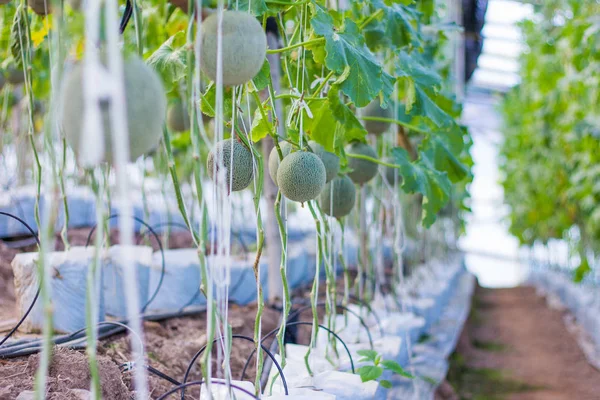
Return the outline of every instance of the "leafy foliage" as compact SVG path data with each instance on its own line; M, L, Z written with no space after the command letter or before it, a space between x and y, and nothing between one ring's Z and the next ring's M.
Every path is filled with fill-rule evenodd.
M600 237L600 187L598 183L600 176L600 144L598 140L600 132L598 105L600 101L600 74L600 26L594 17L600 13L600 5L596 2L582 2L574 0L552 0L539 7L535 20L526 21L521 25L528 49L521 57L521 84L507 95L502 105L505 122L505 140L501 148L504 193L506 201L511 208L510 229L523 245L532 245L536 242L546 243L553 239L574 239L579 255L580 265L574 276L580 281L590 269L588 259L597 247Z

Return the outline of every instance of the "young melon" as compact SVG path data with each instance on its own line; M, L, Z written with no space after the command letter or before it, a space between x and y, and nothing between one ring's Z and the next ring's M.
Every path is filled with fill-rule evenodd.
M187 131L190 126L190 119L189 114L186 108L183 103L179 99L170 105L167 112L167 125L170 130L174 132L180 132Z
M211 179L215 179L215 164L218 172L220 159L222 156L222 164L225 169L225 177L227 188L231 187L231 191L239 191L244 189L249 185L252 180L253 174L253 165L251 152L246 146L234 139L228 139L218 142L213 150L208 154L207 163L207 170ZM233 143L233 154L232 151L232 141ZM230 186L230 178L232 178Z
M361 110L362 116L366 117L393 118L393 111L391 105L386 109L382 108L378 99L377 98ZM391 124L392 123L387 122L375 121L370 121L366 120L368 121L363 121L365 129L370 133L376 135L382 134L387 131Z
M352 180L354 182L358 184L363 184L371 180L377 175L379 165L371 161L356 158L348 157L348 166L353 169L348 175ZM370 145L360 142L354 142L346 147L346 153L349 153L367 156L373 158L378 158L376 151Z
M324 164L318 156L310 152L299 151L290 154L281 161L277 173L277 183L282 194L291 200L301 202L309 201L318 197L325 185L326 179L326 172Z
M269 157L268 163L269 173L271 178L273 182L277 185L277 173L280 163L280 157L275 146L271 151ZM289 155L293 147L289 142L280 142L280 147L282 154L284 158Z
M224 11L222 17L222 81L225 86L233 86L243 84L254 78L261 68L265 60L267 43L265 34L260 23L249 13L237 11ZM202 22L201 70L212 80L216 82L217 72L217 41L218 13L213 13Z
M164 122L166 110L166 100L164 90L159 76L139 58L132 57L124 61L124 75L127 124L129 137L130 159L134 160L156 147L162 135L162 127ZM62 129L71 147L77 155L81 148L81 143L85 143L84 121L85 105L83 89L83 64L77 64L65 74L59 109L59 118ZM105 146L105 161L112 162L111 122L108 102L102 99L99 104L103 121L103 131ZM97 82L98 86L105 83Z
M319 200L320 206L324 213L339 219L349 214L353 208L355 203L356 190L353 181L346 175L341 176L336 176L331 182L327 183L320 195Z
M320 158L324 165L326 170L326 182L329 182L336 177L339 171L340 167L340 162L339 158L336 154L326 151L323 146L312 140L308 142L308 143L314 154L316 154Z
M386 180L390 185L394 185L396 171L398 171L397 183L399 186L402 182L402 177L400 174L398 169L386 166L385 168L384 166L384 175L383 175ZM393 158L386 158L384 161L388 163L394 164L395 162Z
M24 73L22 69L11 66L6 71L6 82L12 84L12 85L16 85L24 83L25 79Z

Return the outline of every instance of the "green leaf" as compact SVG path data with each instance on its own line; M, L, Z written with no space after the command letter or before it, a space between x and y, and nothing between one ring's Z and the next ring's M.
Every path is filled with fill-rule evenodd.
M26 20L24 19L28 18L27 11L19 4L15 13L11 27L10 42L10 50L15 63L15 67L20 67L22 63L22 58L24 49L23 46L25 43L27 33Z
M422 220L425 227L431 226L435 221L437 212L446 204L449 199L451 188L451 183L446 173L441 172L436 170L426 154L420 152L420 157L416 162L411 162L409 155L405 149L397 147L391 150L396 164L400 166L399 172L403 179L401 188L407 193L419 193L423 195L422 214Z
M378 354L376 351L372 350L358 350L357 353L359 355L366 361L374 361L378 355Z
M387 389L391 388L392 387L392 383L390 381L386 380L382 380L378 383L383 387Z
M186 71L186 55L184 49L181 47L177 49L173 42L180 36L184 34L180 32L170 37L148 58L146 62L151 67L160 75L166 87L171 88L176 83L185 77Z
M336 139L348 142L355 140L363 141L368 134L361 122L356 118L356 114L350 108L340 101L339 94L339 89L337 85L333 85L330 89L326 100L313 101L309 103L309 107L313 115L311 120L305 113L305 130L313 140L322 145L328 151L334 152L336 145ZM344 135L337 135L338 131Z
M386 360L382 362L383 367L387 370L389 370L395 373L396 374L409 378L414 378L414 376L405 371L400 364L395 361L391 360Z
M384 370L380 367L372 366L361 366L358 371L362 382L374 381L382 375L383 371Z
M269 62L266 58L265 61L259 72L253 79L253 81L257 91L260 91L266 88L269 84L271 80L270 70L270 66Z
M263 119L263 113L268 117L270 109L268 100L255 109L254 116L251 128L251 136L253 142L257 142L268 135L273 129L272 122L267 119ZM263 111L262 113L259 107L262 107Z
M359 107L364 107L379 94L383 87L382 76L384 72L382 68L365 44L364 38L360 33L355 22L346 17L343 26L335 26L333 17L319 5L315 5L315 14L311 20L311 24L316 34L321 35L325 38L325 48L326 52L325 63L326 67L339 75L345 72L349 73L340 86L342 91Z
M269 8L264 0L238 0L237 7L238 11L244 11L248 12L253 15L259 17L268 12Z
M420 148L423 152L430 160L433 160L434 165L437 170L446 172L452 182L458 182L471 175L470 174L469 169L450 151L444 142L436 137L428 137L422 144Z
M206 89L205 93L201 95L200 104L200 110L206 115L210 117L215 117L216 88L214 82L211 82ZM223 112L224 120L227 121L231 120L232 114L233 104L230 92L231 91L230 87L224 90L223 97Z
M391 45L398 48L408 46L415 47L419 47L422 40L419 30L419 22L420 14L411 6L400 4L392 4L388 6L381 0L375 0L372 3L376 9L381 9L385 12L383 19L385 28L384 29Z

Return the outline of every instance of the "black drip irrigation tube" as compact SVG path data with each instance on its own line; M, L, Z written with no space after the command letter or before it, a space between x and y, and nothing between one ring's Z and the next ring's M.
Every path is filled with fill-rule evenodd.
M0 347L13 335L22 324L31 312L37 301L39 297L41 289L41 282L30 305L24 314L18 322L0 342ZM36 232L22 219L12 214L6 212L0 211L0 215L8 217L13 219L17 221L23 225L32 234L39 248L40 242Z
M335 307L340 308L344 310L357 318L359 322L366 332L368 337L370 348L372 349L374 348L372 338L369 327L364 321L362 317L354 311L343 305L340 304ZM301 307L292 313L288 316L288 320L292 320L295 319L303 313L303 312L312 308L312 305L307 305ZM327 302L320 302L316 304L316 308L323 308L327 306Z
M288 395L289 395L287 383L281 365L277 361L272 353L263 345L262 340L260 345L262 349L267 355L271 360L276 367L281 377L286 397ZM185 384L194 365L199 356L205 351L207 345L204 345L192 358L189 364L184 376L183 383ZM232 335L231 339L239 339L248 341L254 344L254 339L244 335ZM226 336L222 336L213 340L213 344L219 341L227 340ZM183 400L185 395L185 391L186 390L182 389L181 398ZM254 348L250 358L254 353L255 349Z
M156 297L162 285L164 278L166 266L166 262L165 258L164 249L160 238L154 229L147 223L141 219L135 216L132 216L132 219L141 224L151 233L157 242L158 247L161 254L161 273L158 284L153 293L145 304L141 309L141 313L144 313L148 307ZM89 246L92 236L95 231L97 227L97 223L91 228L87 238L85 247ZM105 219L108 220L119 218L121 214L113 214Z
M330 329L319 323L319 328L325 330L329 333L333 335L343 346L350 360L352 373L355 373L355 369L353 359L351 353L344 340L340 336ZM247 359L243 368L240 376L240 380L244 380L246 371L250 364L250 362L256 351L254 348L251 353ZM312 326L313 322L295 321L286 323L286 328L292 326ZM279 332L281 328L277 328L267 333L261 340L261 343L274 335Z
M182 391L182 397L185 390L185 388L193 386L201 386L204 382L204 380L197 381L193 381L181 384L173 388L164 394L160 396L157 400L165 400L169 396L179 391ZM259 399L256 395L241 387L232 383L228 383L230 387L250 396L255 399ZM227 386L227 383L219 380L211 379L211 384L215 384L223 386Z

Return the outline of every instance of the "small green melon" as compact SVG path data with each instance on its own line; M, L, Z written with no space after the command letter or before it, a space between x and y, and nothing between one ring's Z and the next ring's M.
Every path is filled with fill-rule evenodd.
M340 167L340 162L339 157L335 154L325 150L323 146L312 140L308 142L308 143L313 152L320 158L324 165L326 169L326 181L327 183L336 177L339 171Z
M377 98L361 110L361 115L365 117L393 118L394 114L391 106L385 109L381 107L379 100ZM382 134L387 131L391 124L392 123L387 122L375 121L363 121L365 129L370 133L376 135Z
M386 166L385 168L384 166L384 177L390 185L394 185L395 173L398 170L397 185L401 185L402 181L402 177L400 174L398 169ZM392 158L386 158L384 161L388 163L395 164L395 160Z
M231 191L239 191L244 189L251 183L253 176L253 163L251 151L243 144L233 139L228 139L218 142L213 150L209 152L207 160L207 170L211 179L215 179L215 165L219 162L219 158L222 157L222 162L225 169L225 177L227 186L229 189L231 177ZM233 143L233 153L232 152L232 141ZM231 165L233 169L230 172Z
M222 17L222 83L226 86L232 86L244 84L256 76L264 64L267 44L265 32L258 20L248 13L239 11L224 11ZM202 22L202 41L200 65L202 70L211 80L216 81L217 73L217 43L218 13L213 13Z
M167 125L170 130L174 132L179 132L188 131L190 124L190 119L189 114L186 108L183 103L179 100L178 100L169 105L167 113Z
M271 178L273 182L277 185L277 174L278 168L280 164L280 160L279 155L275 146L271 151L269 157L268 163L269 173ZM282 154L284 158L289 155L293 147L289 142L280 142L280 147Z
M356 158L348 157L348 166L353 170L348 175L356 184L363 184L371 180L377 175L378 169L378 164L371 161ZM376 152L370 145L360 142L354 142L346 147L346 153L350 153L368 156L375 159L378 157Z
M331 182L327 183L320 195L319 200L320 206L324 213L339 219L349 214L353 208L355 203L356 191L355 186L351 179L346 175L341 176L336 176Z
M165 119L166 107L166 98L160 77L138 57L133 56L124 61L124 72L125 98L127 114L127 125L129 137L130 159L134 160L153 149L157 146L162 135L162 127ZM84 99L83 78L84 69L83 64L77 64L65 73L59 107L59 121L68 142L77 155L80 150L80 146L86 143L86 134L83 130L84 124L85 103ZM112 162L112 151L111 124L109 106L107 100L100 100L98 104L101 110L105 148L105 161ZM97 82L99 86L106 82Z
M303 202L317 198L325 185L326 179L326 170L324 164L318 156L310 152L299 151L290 154L282 160L277 172L277 180L281 193L289 199L294 201Z

